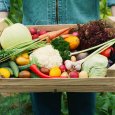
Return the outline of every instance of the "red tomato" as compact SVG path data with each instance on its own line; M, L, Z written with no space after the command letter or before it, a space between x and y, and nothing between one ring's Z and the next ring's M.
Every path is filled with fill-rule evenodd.
M108 58L110 57L111 50L112 52L114 50L113 47L110 47L100 53L102 55Z

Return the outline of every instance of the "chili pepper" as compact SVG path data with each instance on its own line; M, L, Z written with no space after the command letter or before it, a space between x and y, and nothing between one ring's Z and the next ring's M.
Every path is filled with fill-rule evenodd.
M30 66L30 70L40 77L43 78L52 78L51 76L49 76L41 72L37 66L38 65L33 64ZM65 78L67 77L62 76L60 77L53 77L53 78Z
M51 77L43 73L38 69L37 65L33 64L30 66L30 70L40 77L43 78L51 78Z

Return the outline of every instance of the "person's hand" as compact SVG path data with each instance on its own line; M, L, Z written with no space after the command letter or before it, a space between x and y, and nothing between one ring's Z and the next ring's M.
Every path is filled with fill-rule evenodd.
M0 35L1 35L3 31L8 25L4 20L4 17L5 19L8 15L8 12L0 12Z
M8 12L0 12L0 20L6 18L8 16Z
M115 28L115 16L111 16L107 17L106 21L108 25L109 24L111 27Z

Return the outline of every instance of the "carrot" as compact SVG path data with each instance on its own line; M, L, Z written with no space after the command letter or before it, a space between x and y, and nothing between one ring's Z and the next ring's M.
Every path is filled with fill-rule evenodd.
M61 35L62 38L66 38L70 36L72 36L72 34L65 34Z
M68 28L64 28L56 31L48 32L47 33L40 36L39 35L39 39L41 39L41 40L46 37L49 37L50 40L52 40L57 37L61 35L63 33L71 29L70 27Z
M72 28L69 29L61 34L62 35L69 34L69 33Z

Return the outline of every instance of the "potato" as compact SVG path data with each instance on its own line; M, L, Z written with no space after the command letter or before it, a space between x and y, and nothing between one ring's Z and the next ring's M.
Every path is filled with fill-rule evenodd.
M29 71L25 70L20 72L18 77L21 78L30 78L31 77L31 73Z
M25 58L21 56L20 56L16 58L16 63L21 66L26 65L30 63L30 59Z
M45 74L49 75L50 70L48 68L42 67L41 67L40 71Z

